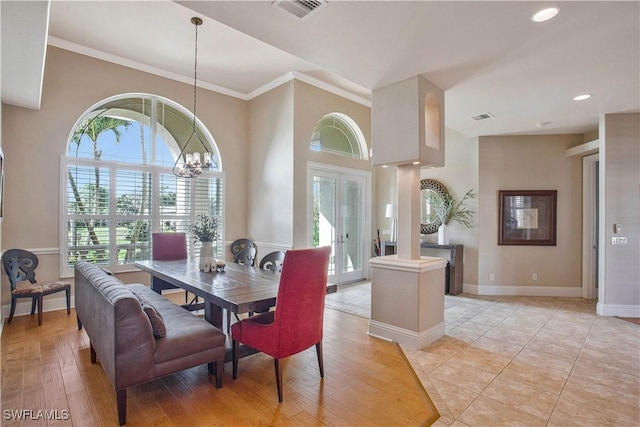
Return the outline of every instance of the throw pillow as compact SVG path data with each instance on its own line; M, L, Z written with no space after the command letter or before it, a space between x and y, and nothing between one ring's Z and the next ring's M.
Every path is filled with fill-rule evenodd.
M134 293L139 301L142 308L145 313L148 317L152 326L153 334L156 339L162 338L166 336L166 329L163 318L160 314L151 303L144 297Z

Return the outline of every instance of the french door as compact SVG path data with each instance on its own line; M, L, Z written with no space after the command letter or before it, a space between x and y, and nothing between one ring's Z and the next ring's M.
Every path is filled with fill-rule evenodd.
M309 179L310 183L310 204L309 208L311 229L310 234L312 247L331 246L332 250L329 266L329 281L337 284L359 280L365 278L368 259L366 249L369 238L367 233L370 214L366 209L368 196L368 172L363 173L359 171L333 168L315 165L310 167Z

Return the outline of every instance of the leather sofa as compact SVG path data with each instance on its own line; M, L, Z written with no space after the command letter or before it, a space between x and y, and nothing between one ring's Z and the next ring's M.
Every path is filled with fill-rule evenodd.
M198 365L208 364L209 377L215 376L216 389L222 387L222 378L224 367L225 334L209 323L163 297L142 284L125 284L107 271L92 263L81 261L75 264L75 304L79 329L84 328L90 340L91 362L99 360L116 391L119 422L121 426L126 423L126 389L131 386L147 382Z

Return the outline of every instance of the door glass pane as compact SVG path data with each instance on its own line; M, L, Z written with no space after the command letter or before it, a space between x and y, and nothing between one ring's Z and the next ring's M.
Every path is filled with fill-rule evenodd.
M362 183L354 180L345 179L342 183L341 219L342 223L342 273L346 273L361 270L363 261L362 246L361 242L363 237L360 235L362 228Z
M313 247L331 246L332 250L332 254L330 260L328 274L331 275L335 274L335 265L334 261L335 245L335 220L336 216L335 212L336 190L336 180L332 178L317 176L313 176L313 183Z

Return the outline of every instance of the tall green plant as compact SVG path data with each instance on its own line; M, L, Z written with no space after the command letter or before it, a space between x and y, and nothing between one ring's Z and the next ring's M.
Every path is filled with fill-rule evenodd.
M436 217L440 220L441 223L446 225L452 221L455 221L467 227L471 227L471 221L473 217L474 211L470 210L465 207L465 203L470 199L476 198L472 188L462 197L458 202L452 194L448 192L442 197L435 197L433 200L433 206Z
M218 219L206 214L201 214L197 216L200 218L193 224L189 226L189 231L195 239L201 242L216 242L219 236L218 223Z

